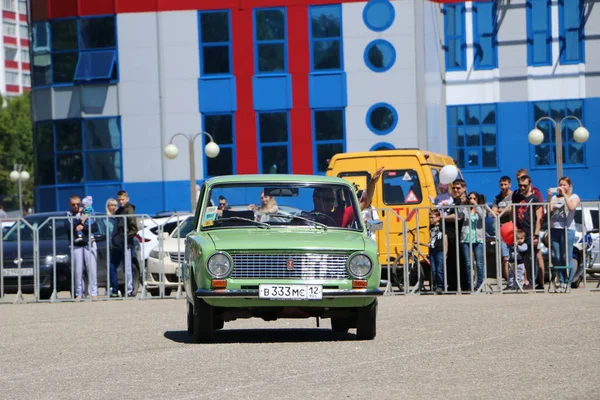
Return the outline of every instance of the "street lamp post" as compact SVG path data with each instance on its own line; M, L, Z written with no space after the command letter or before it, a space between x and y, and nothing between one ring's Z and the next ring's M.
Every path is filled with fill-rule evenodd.
M555 153L557 169L557 183L563 175L563 154L562 149L563 145L562 130L562 126L563 122L569 119L575 120L579 123L579 127L574 131L573 136L574 140L579 143L583 143L587 141L589 137L589 132L583 125L580 119L574 116L567 116L558 121L546 116L545 116L538 119L535 123L535 127L529 132L528 141L533 145L540 145L544 139L544 134L538 127L539 122L546 120L551 122L554 126L556 139L555 142Z
M168 145L164 149L164 155L169 159L175 159L179 152L179 150L176 145L171 142L178 136L183 136L188 140L190 165L190 178L191 204L192 208L191 211L194 212L196 205L196 198L195 189L196 185L195 170L195 148L194 143L196 138L201 135L207 135L210 141L205 146L204 151L207 157L214 158L218 156L220 149L218 145L214 141L212 136L206 132L200 132L195 134L189 134L177 133L171 137Z
M22 182L30 180L30 175L27 171L23 169L23 164L15 164L13 171L10 172L9 176L10 180L14 182L18 182L19 201L20 217L23 217L23 213L22 190Z

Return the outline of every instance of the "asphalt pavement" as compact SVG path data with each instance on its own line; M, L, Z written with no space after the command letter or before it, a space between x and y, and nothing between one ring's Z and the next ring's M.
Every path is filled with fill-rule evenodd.
M315 319L267 322L253 319L227 323L214 344L193 344L186 331L185 300L128 300L46 304L0 305L0 399L276 399L355 399L362 398L401 399L537 399L554 398L600 399L600 292L575 291L569 294L550 294L402 296L380 298L376 340L358 341L352 329L349 334L335 334L329 330L329 320L321 320L317 329Z

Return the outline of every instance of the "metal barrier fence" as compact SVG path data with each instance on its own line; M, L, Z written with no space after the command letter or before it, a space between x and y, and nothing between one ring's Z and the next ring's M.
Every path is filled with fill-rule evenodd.
M175 298L183 296L179 264L183 261L185 229L191 229L191 214L176 214L158 219L145 214L111 216L107 215L93 215L94 223L87 225L85 235L80 239L74 224L78 219L57 212L3 220L3 233L0 237L0 303L48 302L73 301L83 298L104 299L123 298ZM113 232L123 230L121 238L129 238L126 246L116 246ZM135 236L128 235L126 221L135 217ZM165 251L165 245L169 246L169 251Z
M436 280L431 264L429 222L430 207L416 207L404 215L394 208L377 209L384 226L377 234L383 283L386 295L435 293L439 286L442 293L509 293L551 291L567 291L555 284L559 270L566 270L565 265L557 265L548 247L555 243L562 244L564 254L570 254L576 265L574 269L575 285L579 289L598 290L600 284L587 281L600 278L600 245L598 235L600 202L581 203L576 213L576 240L571 250L567 231L549 230L547 246L530 243L522 257L527 268L522 272L506 257L506 252L518 254L518 246L502 246L501 223L510 220L516 225L518 217L534 218L534 209L538 206L544 210L544 228L552 227L552 206L548 203L530 203L514 213L506 210L498 215L487 205L451 206L439 210L445 217L440 226L443 237L441 279ZM24 218L3 220L3 225L13 223L0 238L0 303L47 302L75 301L80 298L114 299L181 298L183 289L180 268L184 255L184 237L192 229L192 214L177 214L159 219L143 214L136 215L136 237L126 248L115 246L112 239L114 230L123 229L123 237L127 237L127 216L95 215L95 224L87 226L87 237L92 239L77 246L78 239L74 224L76 219L55 213L34 215ZM523 278L534 284L528 286L516 278L513 287L507 287L511 270L517 278L523 273ZM450 222L454 215L474 222L459 230L459 224ZM537 229L533 224L525 236L532 238ZM131 273L127 273L127 260L131 260ZM116 272L117 282L110 284Z
M382 208L376 209L385 226L377 234L383 281L388 295L435 293L435 288L440 287L442 293L503 293L548 291L553 292L569 291L567 284L573 282L571 287L595 290L600 288L600 283L588 284L588 279L598 280L600 276L600 245L598 235L600 202L582 202L575 213L575 240L571 244L567 229L547 229L560 221L555 212L560 211L548 203L514 204L515 212L508 208L497 214L487 205L464 205L439 208L433 207L414 207L402 215L397 208ZM535 211L539 206L543 214L539 229L532 223L525 233L527 250L521 252L522 263L515 264L510 255L519 253L517 244L509 246L503 243L501 232L503 222L511 222L517 227L517 219L528 218L535 221ZM435 278L431 266L429 213L438 209L442 215L440 226L443 239L442 246L443 282ZM560 287L560 271L569 271L568 264L552 255L552 244L555 251L561 251L574 265L570 277L562 276L566 286ZM531 285L526 285L517 279L509 286L508 277L521 275ZM450 222L457 216L463 220L467 217L473 224L458 224ZM513 229L512 238L516 243L517 229ZM535 232L539 232L539 240L533 240ZM543 239L547 244L540 243Z

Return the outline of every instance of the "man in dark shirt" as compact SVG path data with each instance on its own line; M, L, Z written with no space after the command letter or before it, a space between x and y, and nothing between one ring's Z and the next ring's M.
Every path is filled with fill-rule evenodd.
M492 210L496 215L502 214L500 217L500 224L512 221L512 216L510 211L510 207L512 200L513 191L511 189L511 180L509 176L501 176L499 183L501 191L494 199ZM508 280L509 276L509 264L508 260L510 252L507 244L500 237L501 243L501 251L504 277Z
M446 266L448 291L458 291L458 281L457 254L459 267L463 258L462 249L460 245L457 253L456 244L460 239L460 235L462 228L462 221L456 211L456 207L462 204L466 194L467 186L466 182L462 179L457 179L452 184L453 198L454 204L449 209L444 217L444 227L447 238L447 249ZM461 288L467 288L466 281L466 276L461 276Z
M543 206L530 203L542 203L543 199L533 192L531 183L531 179L528 175L524 175L519 178L519 190L514 192L512 198L512 203L513 211L516 216L516 222L517 228L523 230L526 235L526 241L529 249L533 249L537 253L538 240L543 216ZM538 280L543 288L544 267L538 263ZM527 269L532 268L534 263L531 259L531 252L528 252L526 259Z

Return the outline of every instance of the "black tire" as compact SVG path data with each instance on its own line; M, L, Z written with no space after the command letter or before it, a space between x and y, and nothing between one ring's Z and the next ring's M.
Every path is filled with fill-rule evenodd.
M196 343L209 343L213 340L215 328L215 321L214 308L201 299L196 297L194 301L194 309L193 338Z
M331 328L333 332L340 333L346 333L349 331L350 327L349 321L345 318L337 317L331 317Z
M193 335L194 329L194 309L193 305L189 302L187 302L187 330L190 335Z
M579 271L580 265L579 259L573 258L572 261L573 266L572 270L575 275L571 283L571 288L573 289L577 289L583 280L583 275L585 272L583 267Z
M51 298L53 291L52 289L41 289L39 293L40 300L48 300Z
M376 298L369 306L362 307L357 310L357 335L360 340L371 340L375 338L376 334L376 327L377 311L378 301Z

